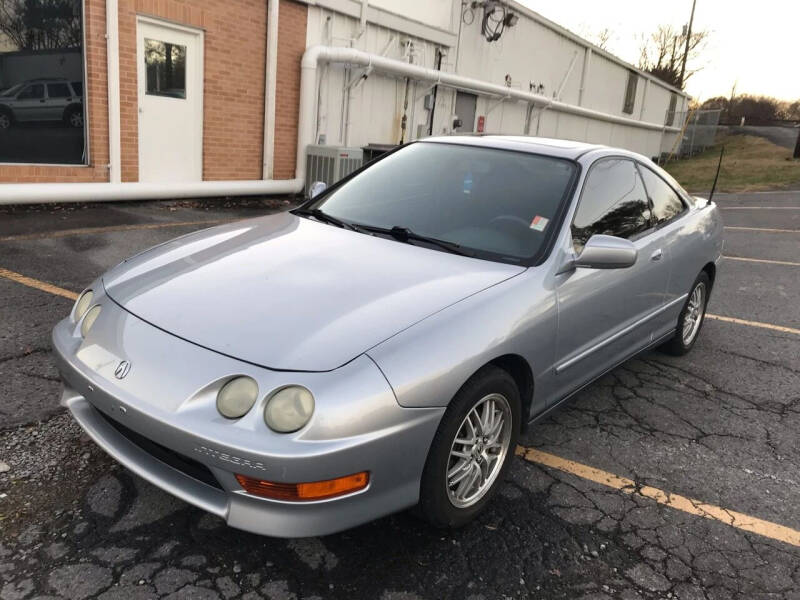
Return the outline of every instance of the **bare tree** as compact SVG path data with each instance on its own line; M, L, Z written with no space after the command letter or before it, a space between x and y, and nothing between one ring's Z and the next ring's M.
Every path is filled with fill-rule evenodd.
M600 49L607 50L608 48L608 44L610 40L612 35L612 31L607 27L597 32L593 37L595 38L592 40Z
M39 50L73 48L81 45L80 3L75 0L0 0L0 30L19 50Z
M648 36L643 37L640 50L639 68L650 73L673 86L683 89L687 80L694 74L699 71L701 67L689 68L690 63L694 62L705 47L709 33L708 31L701 31L693 32L690 37L687 64L683 81L681 81L681 68L683 60L686 41L686 33L677 31L670 25L660 25L656 31Z

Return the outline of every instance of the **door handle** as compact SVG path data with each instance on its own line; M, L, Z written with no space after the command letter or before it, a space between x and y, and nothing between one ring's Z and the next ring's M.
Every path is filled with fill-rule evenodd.
M661 249L656 249L651 255L651 260L654 261L658 261L662 259L663 253Z

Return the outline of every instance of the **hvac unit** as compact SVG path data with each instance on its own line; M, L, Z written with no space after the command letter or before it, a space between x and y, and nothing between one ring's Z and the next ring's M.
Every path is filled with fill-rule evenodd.
M317 145L309 145L307 149L306 190L310 189L311 184L317 181L321 181L330 186L362 166L363 162L363 150L359 148L353 148Z

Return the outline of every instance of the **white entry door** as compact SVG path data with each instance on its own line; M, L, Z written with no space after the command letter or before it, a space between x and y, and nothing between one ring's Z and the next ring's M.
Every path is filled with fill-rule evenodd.
M198 181L202 180L203 58L203 35L201 31L140 17L137 22L138 124L139 180L145 182Z

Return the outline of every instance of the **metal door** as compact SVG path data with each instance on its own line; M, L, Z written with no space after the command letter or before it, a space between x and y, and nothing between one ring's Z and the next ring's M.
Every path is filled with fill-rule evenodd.
M461 120L461 125L454 128L454 131L461 132L474 132L476 110L477 96L474 94L458 91L456 95L455 112L457 118Z
M203 36L202 31L152 20L140 17L137 24L138 82L139 112L138 117L139 181L201 181L202 175L203 64Z

